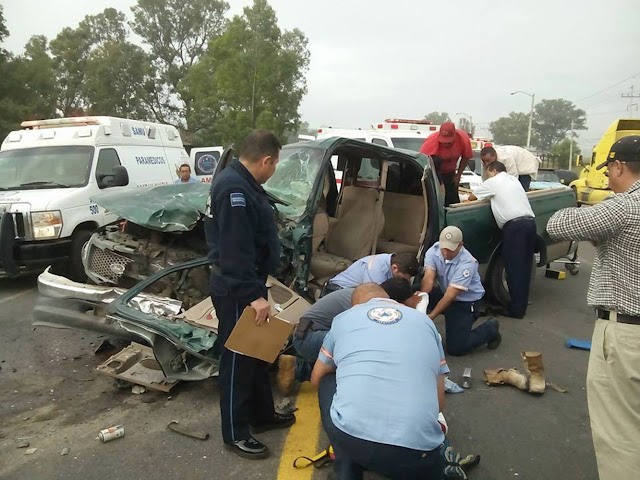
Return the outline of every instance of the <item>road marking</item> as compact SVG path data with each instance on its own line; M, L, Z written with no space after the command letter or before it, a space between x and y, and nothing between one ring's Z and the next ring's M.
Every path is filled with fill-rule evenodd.
M318 452L318 444L321 428L320 414L316 389L308 382L303 382L297 397L296 406L298 407L296 423L290 429L284 445L277 476L277 480L311 480L315 469L311 466L304 469L294 469L293 464L294 460L300 456L314 457Z
M28 293L32 292L35 289L30 289L25 291L9 296L10 297L1 298L0 300L0 304L13 300L19 297Z

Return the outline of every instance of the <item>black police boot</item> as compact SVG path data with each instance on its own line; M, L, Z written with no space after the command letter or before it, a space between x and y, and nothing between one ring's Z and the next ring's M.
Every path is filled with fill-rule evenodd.
M271 421L264 423L256 425L252 425L252 429L253 433L261 433L272 430L277 429L281 429L288 428L296 422L296 418L294 414L290 413L275 413Z
M266 446L251 436L249 439L242 440L224 444L226 448L239 456L248 459L263 459L269 456L269 451Z

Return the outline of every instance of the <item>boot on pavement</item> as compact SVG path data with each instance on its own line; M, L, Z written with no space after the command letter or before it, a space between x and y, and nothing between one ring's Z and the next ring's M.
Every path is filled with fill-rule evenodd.
M527 377L516 369L512 368L513 369L490 369L484 370L485 383L489 385L500 385L505 384L512 385L522 390L527 390L528 386Z
M296 357L292 355L280 355L278 362L277 384L280 391L283 396L290 396L293 392L295 381Z
M529 393L545 393L545 385L544 370L542 358L542 354L539 352L522 352L522 356L525 368L529 375Z

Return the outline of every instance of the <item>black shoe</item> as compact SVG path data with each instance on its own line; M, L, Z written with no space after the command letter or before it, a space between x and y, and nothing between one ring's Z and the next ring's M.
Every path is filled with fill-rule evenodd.
M252 425L252 431L255 433L261 433L272 430L277 429L281 429L288 428L296 422L296 418L294 414L290 413L275 413L273 419L269 422L257 425Z
M266 446L251 436L249 439L242 440L224 444L226 448L239 456L248 459L263 459L269 457L269 451Z
M487 343L487 347L492 350L497 349L501 342L502 337L499 331L499 321L494 318L489 318L484 324L489 324L495 326L495 334L493 339Z

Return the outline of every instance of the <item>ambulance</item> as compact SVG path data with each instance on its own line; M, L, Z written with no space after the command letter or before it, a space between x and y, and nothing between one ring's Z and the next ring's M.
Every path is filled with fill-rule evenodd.
M22 122L22 130L11 132L3 142L0 151L0 277L7 276L12 277L27 271L41 272L47 265L63 266L74 280L85 278L80 252L94 230L118 218L90 200L93 196L110 189L129 190L142 187L175 183L177 179L176 167L184 163L191 163L177 129L169 125L104 116L86 116Z

